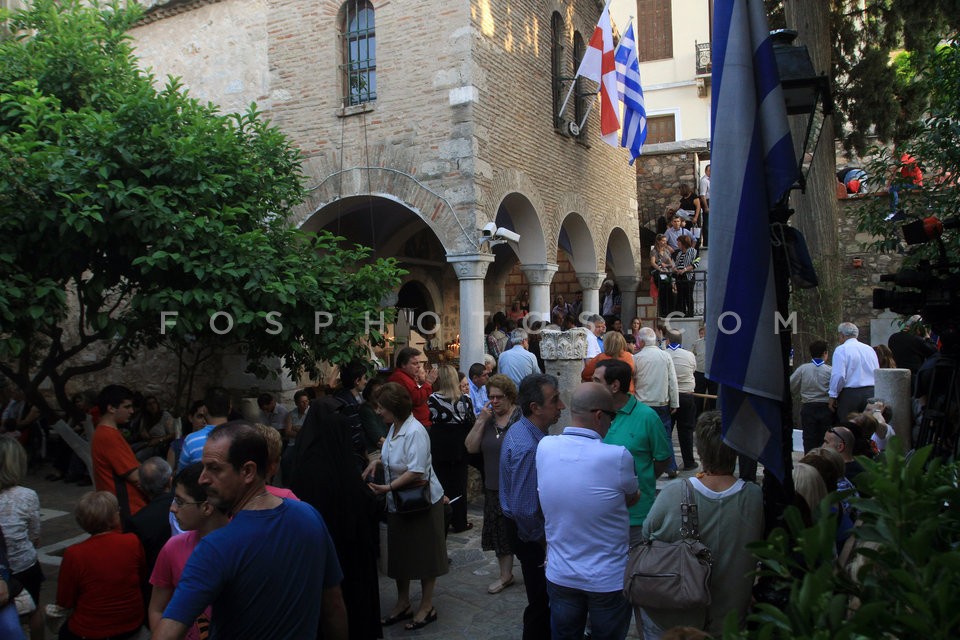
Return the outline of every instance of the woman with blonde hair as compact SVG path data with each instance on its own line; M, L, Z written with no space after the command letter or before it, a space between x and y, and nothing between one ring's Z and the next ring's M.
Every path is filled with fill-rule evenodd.
M518 395L517 387L511 379L504 375L499 374L489 377L486 387L489 402L480 412L466 439L466 448L471 453L482 452L484 464L484 483L485 493L483 529L481 535L482 550L495 552L498 560L500 574L497 580L488 587L488 593L497 594L513 584L513 550L511 533L500 506L499 491L500 451L504 435L514 422L520 418L521 412L516 403Z
M619 360L629 365L632 373L635 373L635 366L633 356L628 349L626 341L622 333L615 331L607 331L603 337L603 352L589 360L585 366L581 374L581 378L583 382L590 382L598 364L604 360L613 359ZM635 384L632 375L629 392L633 393L635 389Z
M60 629L59 640L93 640L109 638L119 640L136 637L144 620L144 607L141 586L146 573L145 554L139 540L134 534L120 532L120 514L117 499L112 493L100 491L87 493L80 498L75 511L76 522L92 537L65 549L58 579L56 603L62 608L74 610Z
M19 442L10 437L0 437L0 530L5 541L11 577L20 582L33 599L36 607L29 620L32 639L40 640L44 637L42 616L39 598L43 576L36 549L40 535L40 503L36 491L19 485L27 472L28 460L27 452Z
M426 400L430 410L432 426L429 430L433 465L445 493L452 501L450 527L455 534L472 528L473 524L467 521L467 454L464 444L466 436L474 422L474 413L470 398L462 393L457 370L451 365L441 365L438 369L438 376L433 385L434 393Z

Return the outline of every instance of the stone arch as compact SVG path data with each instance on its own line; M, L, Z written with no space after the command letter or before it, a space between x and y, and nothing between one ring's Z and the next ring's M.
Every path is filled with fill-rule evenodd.
M620 277L638 275L638 267L635 254L629 237L623 228L617 226L612 228L607 238L605 255L607 264L611 266L615 277Z
M524 172L514 169L508 169L497 174L491 190L492 196L488 202L497 204L492 210L493 216L492 221L501 226L500 212L504 209L509 216L511 228L521 236L517 251L521 264L541 264L546 262L550 254L550 249L546 241L548 236L544 227L546 209L538 190L531 179ZM477 226L482 227L486 221L477 220Z
M391 201L402 206L420 218L439 240L447 253L473 253L479 249L477 234L466 221L463 211L457 212L447 200L406 172L388 167L352 167L332 172L310 191L306 200L291 212L291 221L295 226L309 230L321 228L342 214L348 204L362 198L376 198Z
M570 242L571 254L571 262L576 273L593 273L598 271L597 249L593 232L583 216L577 212L568 212L561 221L560 230L566 233ZM559 232L556 237L559 244Z

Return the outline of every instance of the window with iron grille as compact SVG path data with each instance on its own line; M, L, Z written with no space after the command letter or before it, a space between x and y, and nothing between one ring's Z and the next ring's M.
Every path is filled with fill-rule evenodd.
M554 12L551 17L551 63L552 97L554 127L559 128L561 124L560 119L560 110L563 99L563 47L562 43L563 31L563 18L558 12Z
M584 90L582 78L578 76L574 81L574 116L575 122L579 125L583 122L577 137L581 139L585 137L587 127L587 123L584 118L589 100L593 99L593 94L584 95ZM582 37L579 32L575 32L573 40L573 67L574 73L578 70L585 53L585 45Z
M672 27L672 4L670 0L638 0L637 4L638 12L638 18L636 22L636 38L639 62L673 58Z
M342 12L343 20L341 33L343 46L341 70L343 81L343 106L358 105L375 101L377 97L376 78L376 47L374 9L369 0L349 0L343 5Z

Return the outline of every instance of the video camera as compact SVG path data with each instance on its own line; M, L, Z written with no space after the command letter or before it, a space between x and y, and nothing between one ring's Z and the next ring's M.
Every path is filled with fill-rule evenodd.
M902 268L893 274L881 275L880 281L894 284L893 289L877 288L873 290L873 308L878 309L888 309L902 315L920 314L936 330L943 331L946 325L954 324L960 316L960 264L952 263L948 258L940 236L945 228L960 228L960 218L953 218L943 222L931 216L925 219L912 221L902 226L902 232L906 243L911 246L936 240L940 249L940 258L935 264L923 259L913 268Z

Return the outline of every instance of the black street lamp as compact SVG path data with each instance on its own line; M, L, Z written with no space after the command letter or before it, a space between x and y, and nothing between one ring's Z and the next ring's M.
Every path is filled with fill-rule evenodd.
M802 234L786 224L793 211L789 206L790 193L795 189L805 192L809 173L822 130L825 117L832 113L833 107L829 80L825 75L816 75L806 46L791 44L797 35L796 31L783 29L771 33L774 51L788 116L793 117L806 116L806 133L798 152L796 184L770 209L769 216L777 306L781 318L788 318L790 285L806 288L817 286L817 279ZM786 507L793 503L792 460L792 399L789 382L792 343L790 332L784 330L779 333L784 377L783 384L784 392L781 410L781 440L784 482L780 483L773 474L765 473L763 485L765 520L768 531L778 524Z

